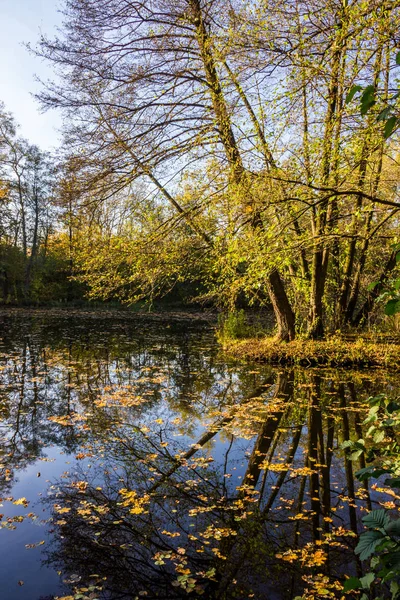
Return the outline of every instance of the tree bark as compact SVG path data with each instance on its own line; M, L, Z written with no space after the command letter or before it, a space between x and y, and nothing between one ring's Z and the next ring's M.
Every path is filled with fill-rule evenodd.
M310 339L320 339L324 337L323 310L323 298L325 286L325 276L323 272L323 262L324 254L323 249L320 247L314 250L312 269L311 291L310 298L310 303L309 324L308 335Z
M278 328L276 337L277 341L291 341L295 339L295 316L288 299L285 290L284 285L278 271L275 268L268 277L267 289L270 297L277 323L277 328Z
M209 86L220 139L224 148L227 160L231 169L232 180L237 186L243 183L244 168L232 127L231 120L216 66L212 45L202 13L200 2L196 0L192 0L191 4L196 28L199 47L207 81ZM292 340L295 336L295 318L288 299L283 282L278 271L274 269L268 277L267 288L273 308L278 327L277 338L282 341ZM261 128L257 127L257 132L264 140L263 149L266 154L266 159L271 164L272 158L262 134ZM246 98L245 104L249 112L254 124L258 122ZM262 228L262 222L255 212L255 217L252 224L255 229L260 225ZM240 96L245 97L243 91Z
M39 204L36 192L34 201L35 205L35 215L33 235L31 251L28 261L26 269L24 287L25 297L29 299L31 285L32 275L37 253L38 239L39 217Z

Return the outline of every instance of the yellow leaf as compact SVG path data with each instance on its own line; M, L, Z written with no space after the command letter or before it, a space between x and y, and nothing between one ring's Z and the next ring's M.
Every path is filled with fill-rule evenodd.
M27 506L29 503L25 497L23 497L18 499L13 502L14 505L20 505Z

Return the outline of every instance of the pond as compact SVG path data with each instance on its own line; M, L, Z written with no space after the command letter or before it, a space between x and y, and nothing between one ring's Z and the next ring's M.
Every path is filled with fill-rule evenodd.
M290 369L236 362L223 357L216 342L213 323L124 317L120 315L56 316L40 313L22 317L19 313L1 316L0 375L1 476L0 589L5 600L49 600L57 597L117 600L140 598L246 598L291 599L308 589L311 598L322 589L339 598L344 574L362 574L362 566L352 554L362 527L361 519L366 510L391 503L375 486L354 483L354 472L366 465L362 454L355 463L347 460L342 442L362 438L368 397L382 392L392 396L399 393L400 377L386 372Z

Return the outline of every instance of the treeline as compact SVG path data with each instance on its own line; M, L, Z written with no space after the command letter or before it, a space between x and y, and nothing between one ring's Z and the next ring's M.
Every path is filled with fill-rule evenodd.
M23 304L59 302L82 297L81 285L74 284L70 278L71 272L69 255L62 243L61 233L65 211L60 198L59 164L55 157L32 144L18 135L18 127L12 115L0 103L0 201L1 205L0 222L0 304Z
M317 339L329 331L359 326L368 321L377 301L395 277L399 254L398 119L397 74L399 3L389 0L323 0L291 1L155 0L146 3L136 0L64 0L64 24L57 39L42 39L36 53L53 63L59 78L45 87L39 98L45 108L56 108L64 112L65 138L58 181L64 214L63 228L74 276L86 285L90 298L131 302L173 294L179 288L187 290L186 297L232 309L241 304L273 307L280 339L292 339L300 332ZM367 90L361 115L357 99L346 101L355 85Z
M100 231L103 238L107 233L115 236L118 230L117 217L124 222L129 216L131 208L127 205L121 214L121 198L112 196L111 204L107 208L101 198L98 205L96 196L91 196L87 204L87 192L77 185L74 161L65 157L62 151L58 155L43 151L20 136L17 124L12 114L0 102L0 304L9 305L87 304L92 301L122 301L119 293L102 293L96 288L91 290L86 280L84 265L86 252L94 258L101 251L102 243L100 239L93 244L93 231ZM201 281L194 285L189 281L183 280L169 291L163 290L168 302L184 304L190 301L198 292ZM154 297L148 298L146 291L141 297L146 301L153 301Z

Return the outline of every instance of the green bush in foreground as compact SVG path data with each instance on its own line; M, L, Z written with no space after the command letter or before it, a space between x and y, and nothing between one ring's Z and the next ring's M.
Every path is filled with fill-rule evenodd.
M361 561L370 560L370 572L361 578L351 577L347 580L344 586L344 593L359 589L362 593L359 600L367 600L372 597L378 600L383 600L388 595L384 595L387 587L390 592L390 597L394 600L400 598L400 518L394 518L385 508L372 511L362 519L367 529L360 537L359 542L355 550ZM386 475L384 485L390 489L395 490L400 488L400 446L395 433L399 431L400 419L400 405L397 401L389 399L382 394L370 399L370 410L363 424L370 425L364 438L355 442L347 441L342 445L349 451L349 459L356 460L363 452L369 465L356 473L357 478L361 481Z

